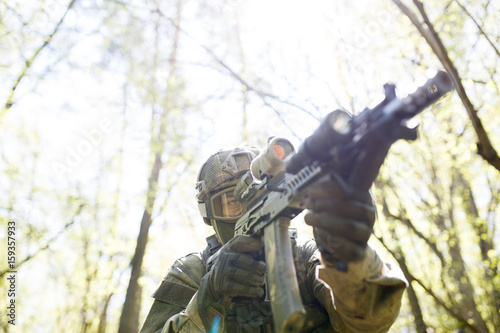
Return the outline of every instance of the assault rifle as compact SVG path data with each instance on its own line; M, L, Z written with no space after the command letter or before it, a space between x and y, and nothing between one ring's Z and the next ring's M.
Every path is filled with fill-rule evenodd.
M291 246L289 230L290 220L304 210L304 197L306 188L323 177L335 177L341 181L349 188L360 190L368 190L377 177L380 168L392 144L399 139L413 140L417 139L417 128L408 126L409 120L453 89L449 76L444 72L440 71L412 94L402 99L396 97L394 84L384 84L385 99L373 109L367 108L353 118L345 111L337 110L327 115L316 130L302 144L297 153L289 141L281 138L273 138L260 155L252 162L251 169L240 181L235 188L235 199L245 203L247 211L235 224L235 235L246 235L263 237L267 276L266 292L271 304L275 328L278 332L298 332L304 324L305 314L298 287ZM340 270L347 270L347 265L340 261L336 267Z

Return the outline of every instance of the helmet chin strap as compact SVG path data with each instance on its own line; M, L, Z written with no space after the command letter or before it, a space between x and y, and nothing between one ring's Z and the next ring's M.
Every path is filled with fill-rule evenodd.
M211 223L216 233L216 236L220 243L223 244L227 243L228 241L234 237L234 230L235 224L233 223L229 223L212 219L211 218Z

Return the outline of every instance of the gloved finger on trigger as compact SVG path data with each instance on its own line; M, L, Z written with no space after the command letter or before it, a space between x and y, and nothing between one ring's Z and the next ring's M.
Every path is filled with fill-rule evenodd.
M366 223L352 219L347 219L329 215L327 214L309 213L305 215L304 220L307 224L317 228L326 235L334 235L345 238L349 240L362 243L366 243L370 237L373 231L372 227L366 225Z
M313 200L308 200L306 207L316 213L325 212L341 217L355 219L361 221L365 221L372 225L375 220L376 214L376 208L371 203L369 204L357 201L349 201L325 199L317 199Z
M333 258L340 259L349 262L361 260L365 256L366 250L366 244L363 245L356 242L351 241L341 237L333 236L327 237L319 237L316 240L322 247L327 248Z
M322 181L324 182L319 182L312 185L308 188L308 196L312 198L327 198L325 197L340 198L338 199L345 197L347 193L339 183L335 181Z
M319 182L309 187L308 192L308 196L313 199L324 198L349 199L364 202L371 202L372 200L371 194L367 191L358 191L353 188L347 188L335 180L328 180L330 181Z

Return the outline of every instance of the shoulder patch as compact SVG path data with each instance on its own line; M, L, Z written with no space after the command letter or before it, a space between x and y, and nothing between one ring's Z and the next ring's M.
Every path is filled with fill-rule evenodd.
M157 290L152 295L152 297L160 301L185 308L199 287L201 279L205 273L205 268L202 261L201 253L192 253L175 261L166 274Z
M160 301L181 307L185 308L197 290L184 285L176 283L172 281L166 281L164 280L153 294L152 297Z

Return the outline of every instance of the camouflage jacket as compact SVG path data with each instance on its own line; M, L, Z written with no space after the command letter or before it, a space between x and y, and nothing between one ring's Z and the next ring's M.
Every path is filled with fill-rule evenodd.
M294 258L301 297L306 311L306 322L302 332L386 332L397 318L401 304L401 299L407 283L400 269L388 263L384 263L373 249L369 248L363 261L348 264L348 272L341 272L336 269L322 265L320 254L313 239L300 244L294 244ZM155 299L142 328L141 333L166 332L206 332L198 311L197 302L197 292L202 278L206 273L206 261L210 255L210 246L203 251L190 254L175 261L152 296ZM270 310L264 304L253 304L246 304L244 310L237 308L230 314L219 315L218 332L256 332L252 329L245 329L245 315L260 313L264 323L257 332L273 332Z

